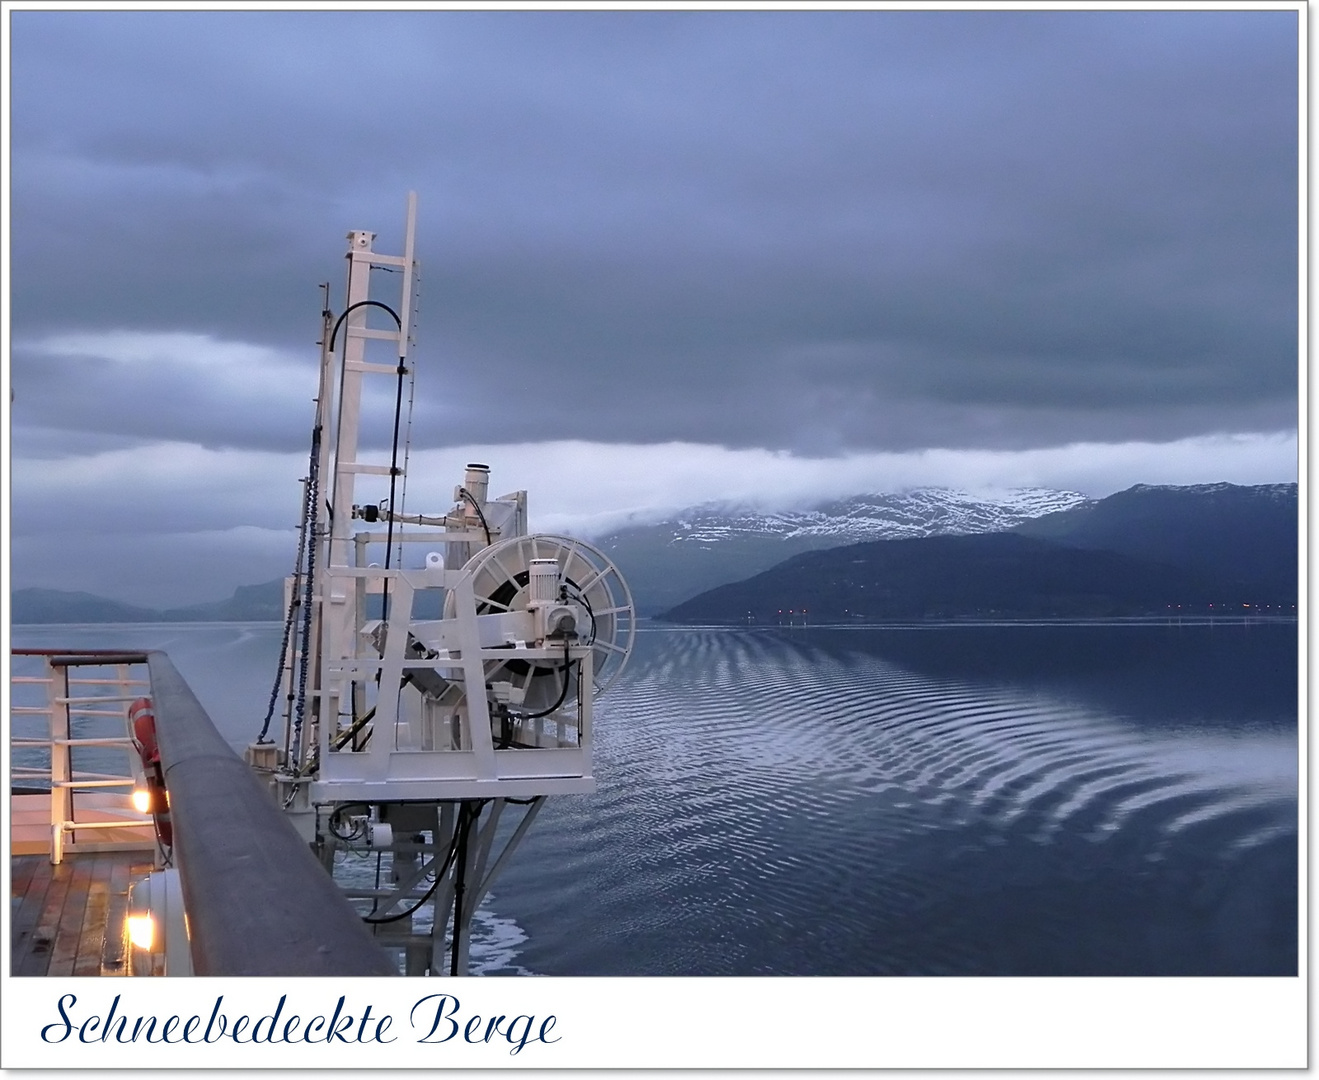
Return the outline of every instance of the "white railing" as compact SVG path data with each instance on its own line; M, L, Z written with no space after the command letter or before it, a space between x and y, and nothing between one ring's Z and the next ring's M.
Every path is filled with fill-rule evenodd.
M143 654L14 649L10 683L11 789L30 806L48 797L47 840L51 863L60 863L66 854L91 851L150 850L157 846L151 818L136 811L131 804L131 792L143 784L142 767L128 725L128 704L151 693ZM17 850L20 833L39 834L41 825L11 803L11 840Z

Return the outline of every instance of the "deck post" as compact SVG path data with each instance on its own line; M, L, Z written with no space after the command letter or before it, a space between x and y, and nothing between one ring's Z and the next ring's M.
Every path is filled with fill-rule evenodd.
M51 763L51 863L58 866L63 859L66 822L72 819L72 790L67 783L72 779L70 747L69 677L67 666L56 669L48 668L50 676L47 686Z

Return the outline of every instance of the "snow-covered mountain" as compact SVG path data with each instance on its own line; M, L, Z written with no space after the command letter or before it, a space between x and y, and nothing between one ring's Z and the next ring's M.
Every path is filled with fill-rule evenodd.
M861 494L804 509L767 512L737 505L709 504L691 508L658 523L622 529L596 542L615 559L632 586L639 612L650 615L717 585L749 577L799 552L875 540L1002 531L1034 518L1087 505L1090 500L1078 493L1034 488L1013 490L991 499L949 489L927 488L888 494Z
M717 504L699 506L652 527L671 529L671 542L711 544L748 536L774 537L785 541L818 537L839 544L944 534L965 534L1006 530L1030 518L1069 509L1090 501L1082 494L1034 488L1012 490L995 502L951 489L926 488L899 493L857 495L807 510L763 512Z
M1080 502L1067 509L1018 522L1011 531L957 536L932 535L887 539L799 553L754 576L707 590L660 616L678 622L773 625L786 608L810 609L812 622L984 616L1007 617L1108 617L1165 613L1174 605L1186 614L1244 613L1294 614L1298 581L1298 489L1296 484L1242 486L1224 483L1182 487L1138 485L1099 500ZM670 547L717 551L722 546L671 542Z

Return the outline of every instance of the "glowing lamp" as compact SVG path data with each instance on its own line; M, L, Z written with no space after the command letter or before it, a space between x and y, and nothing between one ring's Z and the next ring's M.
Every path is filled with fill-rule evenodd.
M152 796L150 790L143 788L137 788L132 792L131 801L134 808L139 814L146 814L150 812L152 805Z
M151 951L154 942L155 932L154 918L149 914L141 914L139 915L130 915L126 920L129 939L133 946L146 951Z

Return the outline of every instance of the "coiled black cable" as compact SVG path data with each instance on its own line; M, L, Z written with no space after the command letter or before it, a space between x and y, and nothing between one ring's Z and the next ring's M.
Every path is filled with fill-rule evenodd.
M541 718L547 716L556 711L561 707L566 699L571 680L571 667L573 662L570 658L570 645L565 641L564 650L565 658L562 670L563 676L563 684L557 701L547 709L535 713L521 714L509 711L508 716L512 719L521 721ZM580 669L580 662L577 663Z
M375 925L399 921L416 913L430 898L444 879L451 864L460 847L464 846L471 827L479 817L486 802L482 801L475 804L474 809L469 810L470 803L465 802L460 805L458 821L456 822L454 834L443 864L435 875L435 880L427 891L414 906L403 912L393 915L378 917L363 916L362 921Z

